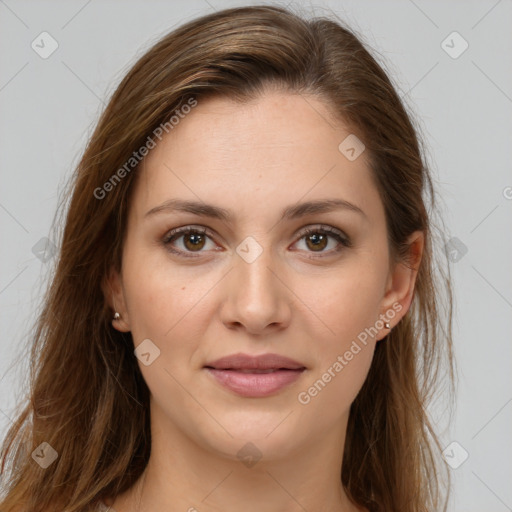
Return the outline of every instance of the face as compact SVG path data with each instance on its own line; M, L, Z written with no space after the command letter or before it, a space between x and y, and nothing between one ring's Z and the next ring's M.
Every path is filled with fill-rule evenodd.
M382 323L396 324L409 308L415 273L390 261L384 209L370 172L365 152L355 159L348 159L338 147L352 132L341 123L334 123L325 105L315 97L270 91L256 101L241 105L224 98L201 101L147 156L141 168L130 205L121 272L111 274L114 305L123 318L113 323L120 331L131 331L139 356L139 366L151 393L151 415L161 428L185 436L210 452L234 459L241 446L250 441L269 459L285 457L318 439L344 432L350 406L367 377L376 343L389 332ZM253 357L270 353L290 358L303 369L261 373L205 368L221 357L242 353ZM296 208L303 204L329 201L339 202L331 208ZM195 208L173 209L170 201L198 202Z

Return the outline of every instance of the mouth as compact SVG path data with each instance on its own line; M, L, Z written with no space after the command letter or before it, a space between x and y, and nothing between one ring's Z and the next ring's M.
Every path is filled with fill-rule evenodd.
M241 353L237 353L227 356L225 356L212 362L207 363L205 367L211 368L219 370L252 371L260 370L264 371L295 370L304 369L305 365L288 357L277 354L269 353L258 355L252 355Z
M234 368L217 368L209 366L205 366L205 368L215 370L228 371L232 371L240 373L255 374L264 374L277 372L282 371L296 371L303 370L306 368L304 367L296 369L284 368L280 368L258 369Z
M243 354L237 354L225 357L204 366L204 368L219 384L240 396L255 398L260 398L276 394L299 379L306 370L306 366L291 359L275 354L266 354L258 356L250 356Z
M250 398L261 398L276 394L299 379L305 368L295 370L289 369L248 370L234 369L218 369L205 367L208 373L219 383L226 388L240 396Z

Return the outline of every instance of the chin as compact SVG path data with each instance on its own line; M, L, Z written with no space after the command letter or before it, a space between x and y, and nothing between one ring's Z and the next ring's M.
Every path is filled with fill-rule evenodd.
M226 458L233 460L240 459L246 456L256 458L264 457L265 461L286 458L301 441L303 426L300 432L293 428L297 426L288 418L283 421L286 415L281 413L273 415L266 415L266 418L262 418L260 413L254 412L252 416L244 413L244 419L239 421L231 421L221 418L219 420L226 430L220 428L215 430L215 435L211 430L204 435L202 443L208 445L211 450Z

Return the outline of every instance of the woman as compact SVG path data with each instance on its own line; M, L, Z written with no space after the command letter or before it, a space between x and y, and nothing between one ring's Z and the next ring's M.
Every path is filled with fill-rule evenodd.
M433 242L434 188L412 123L386 74L354 34L337 21L319 18L308 20L280 7L258 6L225 10L191 21L164 37L133 66L114 94L100 120L74 176L57 268L34 336L30 400L8 432L4 443L2 471L7 477L1 511L114 510L118 512L166 510L325 511L446 511L446 499L440 487L450 477L439 464L440 446L426 410L439 372L446 362L452 381L451 286L444 259L436 263ZM441 319L440 304L449 311L446 320Z

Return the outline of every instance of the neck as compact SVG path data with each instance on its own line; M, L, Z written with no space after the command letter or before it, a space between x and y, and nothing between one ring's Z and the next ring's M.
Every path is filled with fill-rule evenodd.
M341 466L346 427L346 417L340 428L327 433L321 440L307 440L294 446L276 434L250 444L233 439L228 440L234 448L227 453L219 453L210 447L215 443L212 435L212 445L204 446L190 438L165 417L163 411L152 408L152 445L150 458L146 469L135 485L123 495L117 497L112 506L118 512L147 512L151 510L181 510L190 512L209 511L221 511L241 509L247 512L260 512L262 508L290 512L305 510L309 512L355 512L361 510L350 502L341 484ZM276 452L273 448L278 448L279 456L265 456ZM226 441L224 432L224 445L218 442L216 446L225 446Z

